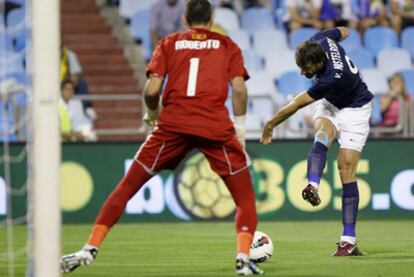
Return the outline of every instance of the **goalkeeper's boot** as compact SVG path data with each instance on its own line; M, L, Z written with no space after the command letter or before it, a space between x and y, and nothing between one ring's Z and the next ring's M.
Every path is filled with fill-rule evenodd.
M77 252L68 255L62 256L60 262L61 272L64 273L72 272L73 271L77 268L82 265L87 266L93 263L93 262L96 258L98 252L98 248L88 248L84 247L84 248Z
M304 200L308 202L313 206L318 206L321 202L318 192L317 188L316 188L310 184L308 184L303 190L302 192L302 196Z
M239 275L263 275L264 273L265 272L258 267L257 268L256 264L252 261L247 262L241 259L237 259L236 262L236 274Z
M352 244L348 242L344 241L339 241L341 242L337 243L337 248L335 252L330 255L333 256L362 256L364 255L359 249L356 244Z

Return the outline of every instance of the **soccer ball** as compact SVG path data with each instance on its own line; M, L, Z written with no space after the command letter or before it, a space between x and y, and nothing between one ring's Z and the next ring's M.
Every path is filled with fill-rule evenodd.
M256 231L254 235L252 243L250 249L250 258L253 262L258 263L262 263L268 260L272 256L274 247L272 241L270 237L264 233L260 231Z

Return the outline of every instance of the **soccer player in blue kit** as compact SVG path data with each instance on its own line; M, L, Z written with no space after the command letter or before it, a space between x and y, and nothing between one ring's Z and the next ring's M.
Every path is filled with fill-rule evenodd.
M356 244L356 235L355 228L358 209L359 197L356 175L356 171L360 155L369 133L369 121L372 109L371 102L373 95L359 76L358 69L349 58L339 43L349 35L348 29L344 27L339 27L319 32L297 47L295 56L297 64L300 68L301 73L308 78L314 78L314 83L308 90L298 94L294 99L283 107L266 123L261 140L263 144L271 143L273 129L300 109L320 99L314 118L315 139L308 156L307 176L308 182L302 193L303 198L315 207L321 203L318 193L319 184L326 162L327 152L333 140L337 138L340 145L338 156L338 167L343 188L342 201L342 213L343 231L336 250L331 256L356 256L361 254Z

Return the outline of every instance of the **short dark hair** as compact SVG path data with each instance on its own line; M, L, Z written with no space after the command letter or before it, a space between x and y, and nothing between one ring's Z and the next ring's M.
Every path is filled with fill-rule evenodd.
M301 68L310 64L317 64L326 60L326 53L320 44L312 40L307 40L299 45L296 50L295 58L296 60L296 64Z
M189 0L187 3L186 7L185 16L187 21L190 26L196 24L206 24L210 21L212 14L212 9L211 5L208 0Z
M61 89L63 89L67 84L71 84L74 88L75 85L73 81L69 79L64 79L61 83Z

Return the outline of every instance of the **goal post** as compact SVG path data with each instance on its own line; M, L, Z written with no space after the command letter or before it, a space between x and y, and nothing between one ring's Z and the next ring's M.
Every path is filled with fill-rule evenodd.
M36 277L53 277L60 276L59 258L61 253L60 227L61 223L59 170L60 162L60 133L59 128L58 105L60 93L60 0L32 0L30 4L32 11L32 62L33 84L32 109L32 136L33 140L31 170L32 177L31 194L31 208L32 224L31 245L32 271L30 275Z

